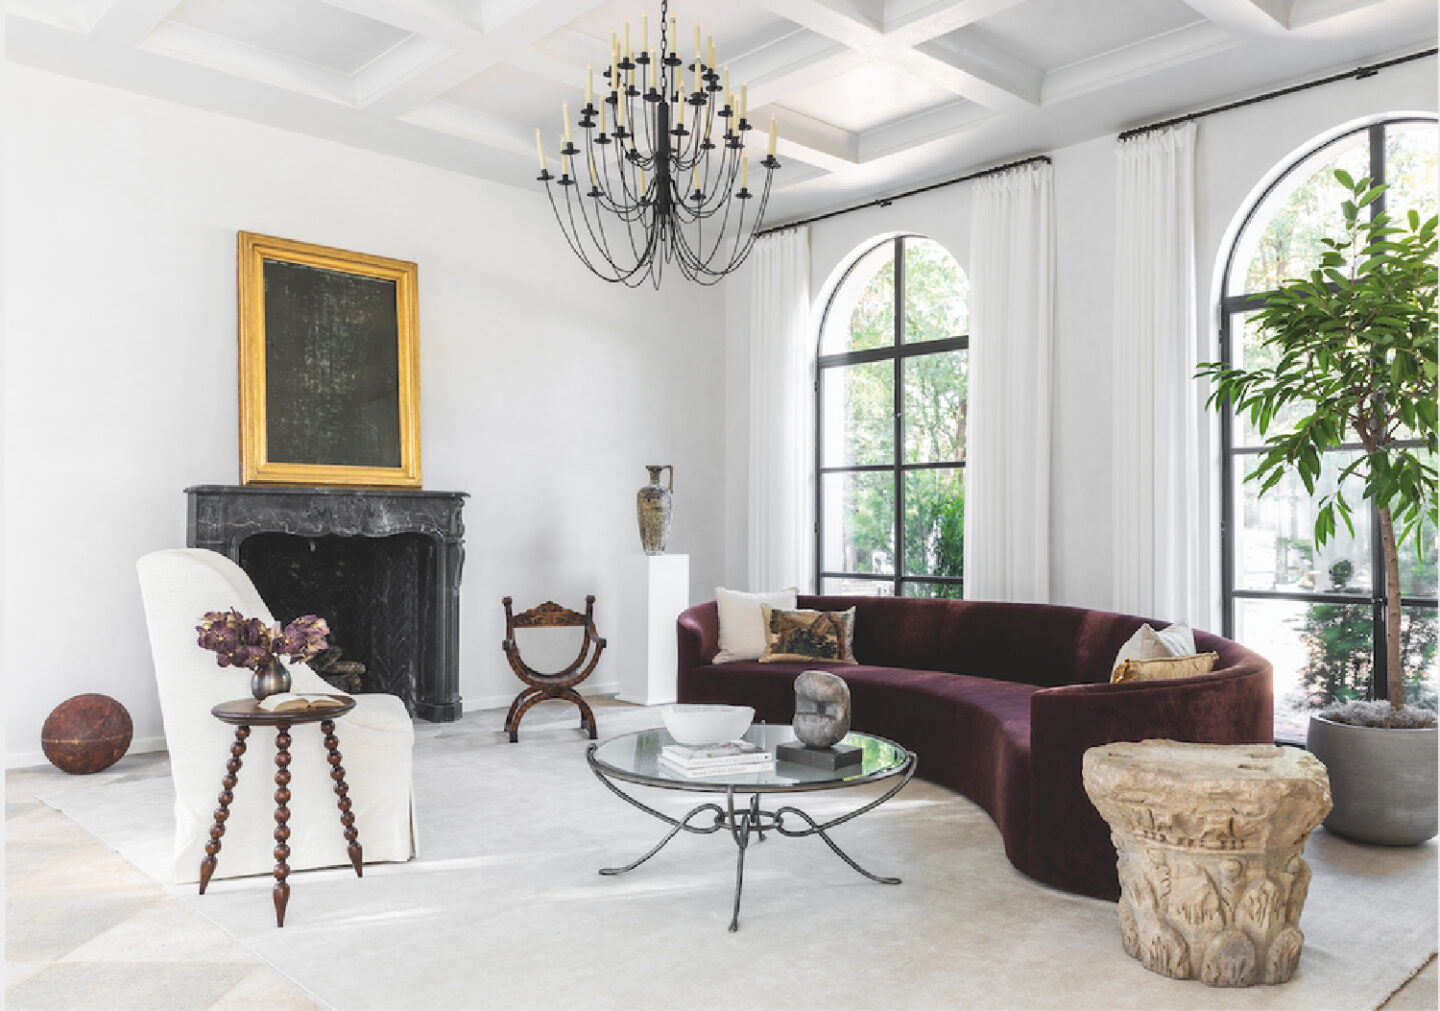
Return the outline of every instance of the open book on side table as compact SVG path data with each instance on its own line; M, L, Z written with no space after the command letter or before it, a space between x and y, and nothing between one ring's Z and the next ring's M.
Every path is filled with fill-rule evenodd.
M283 692L268 696L257 703L257 707L270 713L318 711L340 707L351 701L350 697L325 694L314 694Z

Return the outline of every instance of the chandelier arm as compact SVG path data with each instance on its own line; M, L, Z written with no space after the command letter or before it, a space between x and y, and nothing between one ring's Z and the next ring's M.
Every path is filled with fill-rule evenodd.
M592 225L585 203L586 197L577 194L576 201L580 209L582 220L585 224L587 233L597 252L617 275L627 275L632 273L639 267L639 263L627 269L619 264L609 248L608 236L598 205L598 198L590 198L597 201L595 221Z
M579 227L575 222L574 210L577 199L570 197L567 192L566 207L571 228L574 232L575 238L575 244L580 250L580 258L587 268L604 280L613 281L621 279L620 273L614 264L607 264L612 270L615 276L608 274L597 265L586 248Z
M715 258L720 255L725 243L725 231L729 216L729 207L727 203L726 216L722 221L721 232L715 241L715 245L703 259L697 254L697 270L717 280L738 266L748 253L751 244L746 242L743 253L740 246L747 236L744 224L745 212L744 201L739 201L742 205L733 240L732 250L723 267L717 270L714 265Z
M604 188L608 199L616 214L627 223L635 217L640 205L640 195L632 191L630 174L627 170L626 161L619 144L615 144L617 149L614 159L614 174L612 178L611 159L603 154L601 160Z
M592 263L579 239L579 234L573 220L573 211L568 194L566 198L566 206L570 221L570 228L566 227L565 219L561 214L552 192L547 182L547 193L549 193L551 205L567 243L580 261L593 273L605 280L616 280L606 276ZM569 187L561 187L567 191Z
M651 216L650 222L643 222L644 213L637 219L642 221L645 238L644 248L637 253L637 261L634 273L636 280L632 287L638 286L646 276L651 277L658 289L658 273L662 259L660 245L662 229L661 223L653 210L646 210L651 205L642 205L641 209ZM633 249L634 245L634 234L627 224L627 230Z
M598 237L586 211L583 196L577 194L572 200L567 199L567 207L572 227L575 231L577 245L585 251L585 244L578 225L574 221L574 206L579 205L582 221L585 225L585 235L589 236L595 256L590 255L588 250L581 253L582 260L596 275L607 281L617 281L630 284L630 280L643 266L643 261L638 261L632 266L621 266L608 251L608 245L604 240L603 223L598 222L601 232ZM596 266L595 258L602 258L609 269L608 273Z
M755 218L756 225L750 230L742 248L737 241L737 249L725 269L725 273L732 271L749 256L758 237L758 227L763 218L771 187L773 170L767 169L765 183ZM739 231L738 236L746 236L743 228Z
M626 203L618 208L617 216L624 225L626 240L637 264L643 262L643 256L636 242L633 225L643 217L643 197L637 195L632 202L629 190L628 174L625 170L623 158L619 158L616 167L622 193L626 199ZM610 183L609 172L609 165L607 161L605 170L607 187Z

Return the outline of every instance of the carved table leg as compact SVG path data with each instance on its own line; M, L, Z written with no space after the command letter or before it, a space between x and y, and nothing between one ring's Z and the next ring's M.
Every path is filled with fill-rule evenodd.
M276 822L274 856L277 862L273 870L276 881L272 891L278 927L283 927L290 889L287 881L290 871L288 864L290 849L287 841L291 833L287 823L290 816L288 805L291 795L288 785L291 779L291 774L288 768L291 758L289 751L291 740L288 722L277 725L276 747L277 751L275 760L277 769L274 779L277 786L274 797L277 806L274 817Z
M342 757L338 747L334 721L326 720L320 724L325 737L323 742L328 751L328 760L331 767L330 777L335 781L334 791L338 798L337 805L341 813L340 821L344 827L344 836L347 842L347 851L358 877L363 877L362 847L358 842L358 830L354 827L355 817L351 811L352 803L348 796L349 788L345 780L345 771L341 763Z
M214 813L214 822L210 830L210 839L205 846L206 855L201 862L199 893L204 894L218 861L218 854L222 846L222 840L229 814L229 806L233 799L233 792L238 780L238 772L242 765L242 757L246 750L246 740L250 733L250 726L237 726L234 741L231 746L231 757L226 764L226 774L222 780L222 790L218 796L219 807Z

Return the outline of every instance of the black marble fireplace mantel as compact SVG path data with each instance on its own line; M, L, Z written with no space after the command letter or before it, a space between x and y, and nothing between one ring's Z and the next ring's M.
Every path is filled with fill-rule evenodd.
M287 610L327 610L339 628L347 656L367 663L367 689L399 694L416 715L431 721L457 721L462 713L458 684L459 587L464 558L462 510L466 493L393 489L200 485L187 488L187 545L221 552L245 568L278 619L288 620Z

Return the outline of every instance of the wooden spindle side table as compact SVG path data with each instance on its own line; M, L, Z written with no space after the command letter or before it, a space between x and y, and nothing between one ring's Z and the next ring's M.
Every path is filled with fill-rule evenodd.
M1307 751L1266 745L1221 745L1149 740L1096 746L1086 751L1082 762L1084 789L1113 832L1121 889L1118 911L1123 949L1151 971L1179 979L1197 978L1209 986L1236 987L1287 982L1296 970L1304 939L1298 925L1312 873L1301 855L1308 834L1321 823L1332 805L1325 767Z
M323 744L327 751L347 852L358 878L363 876L362 850L355 825L334 720L355 708L355 699L335 695L336 706L299 711L271 712L260 708L256 700L249 698L220 703L210 710L214 717L236 728L218 802L200 870L199 892L203 895L216 867L247 741L253 726L277 727L275 766L275 859L273 897L277 927L283 927L289 892L288 876L290 799L290 727L318 722L324 735Z

